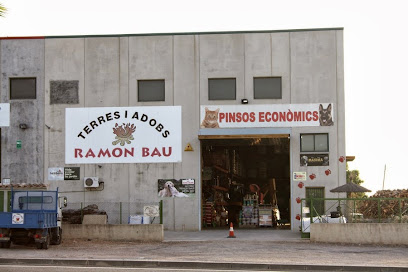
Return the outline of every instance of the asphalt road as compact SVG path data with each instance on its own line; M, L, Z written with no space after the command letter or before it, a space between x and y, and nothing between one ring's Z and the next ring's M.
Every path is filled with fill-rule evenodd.
M67 272L71 271L80 272L109 272L113 271L126 272L169 272L182 271L189 272L193 271L198 272L208 272L209 270L195 269L191 269L177 268L171 269L133 268L117 268L95 267L89 267L67 266L62 267L60 266L28 266L14 265L10 266L6 265L0 265L0 271L5 272ZM243 270L210 270L215 272L242 272ZM253 270L255 271L262 272L262 270ZM319 272L324 272L324 270L319 270ZM315 270L307 270L312 272ZM291 270L294 272L298 272L300 271L295 271ZM246 271L252 271L250 270L244 270Z
M165 242L118 242L94 240L63 240L61 245L51 247L47 250L37 250L34 245L13 245L8 249L0 248L0 264L28 266L28 270L39 268L31 265L58 265L65 266L52 271L67 271L66 266L81 266L87 271L94 271L90 266L98 266L97 271L137 271L126 267L153 267L141 271L200 271L199 269L214 269L210 271L233 269L243 271L251 271L251 269L264 270L304 270L335 271L408 271L408 246L362 245L315 243L300 239L298 234L286 231L259 230L255 231L237 230L235 239L226 239L227 231L214 231L165 233ZM20 267L16 270L4 270L0 266L0 271L30 271ZM45 272L45 269L33 270ZM12 269L16 267L6 267Z

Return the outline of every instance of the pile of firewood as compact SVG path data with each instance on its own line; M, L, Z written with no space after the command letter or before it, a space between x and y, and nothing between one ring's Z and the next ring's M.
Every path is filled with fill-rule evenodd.
M99 210L97 205L93 204L87 206L83 208L81 213L81 209L63 209L62 212L63 220L61 220L65 223L72 224L81 224L82 222L82 217L83 215L92 214L99 214L106 215L106 212L102 210Z
M363 214L364 218L379 218L379 209L380 211L380 215L382 219L389 219L392 221L399 222L400 220L399 216L401 211L403 218L404 222L408 217L408 189L400 189L396 190L383 190L377 191L374 195L370 197L366 200L361 201L358 206L358 212ZM395 198L392 200L380 200L380 210L378 207L379 202L372 198ZM399 199L401 199L401 209L400 204Z

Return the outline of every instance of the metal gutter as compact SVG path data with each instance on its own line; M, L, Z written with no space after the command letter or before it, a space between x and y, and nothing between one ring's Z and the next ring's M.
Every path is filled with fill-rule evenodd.
M151 33L129 34L108 34L86 35L73 35L49 36L27 37L0 37L0 39L49 39L80 38L94 38L117 37L127 37L150 36L168 36L191 35L204 35L237 34L254 34L271 33L294 32L300 32L323 31L333 31L344 30L344 27L335 27L333 28L320 28L302 29L268 30L260 30L252 31L248 30L242 31L223 31L201 32L190 32L168 33Z

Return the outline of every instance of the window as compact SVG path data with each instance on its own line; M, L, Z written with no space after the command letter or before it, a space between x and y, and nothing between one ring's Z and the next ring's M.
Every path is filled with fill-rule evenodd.
M141 102L161 101L165 101L165 80L138 80L138 101Z
M51 203L53 202L53 198L50 196L28 196L30 197L25 196L23 197L19 197L19 203Z
M36 99L36 78L10 78L10 98L11 100L16 99Z
M282 97L282 81L281 77L256 77L258 78L254 78L254 99L281 99Z
M209 79L208 84L209 92L208 97L209 95L209 100L235 100L236 98L236 79L234 78L218 78L216 79Z
M328 152L329 150L328 134L301 134L301 152Z

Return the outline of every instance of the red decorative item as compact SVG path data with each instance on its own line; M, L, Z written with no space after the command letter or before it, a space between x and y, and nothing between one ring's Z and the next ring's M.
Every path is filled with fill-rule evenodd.
M328 177L331 173L331 170L330 169L326 169L328 170L325 170L325 173Z
M308 177L312 180L316 178L316 175L315 174L312 174Z
M299 197L297 197L296 200L297 203L301 203L301 198Z
M345 160L345 157L343 156L342 155L339 159L339 160L342 164Z
M295 218L298 220L300 220L300 215L298 213Z
M299 182L298 185L299 188L303 188L304 184L303 182Z

